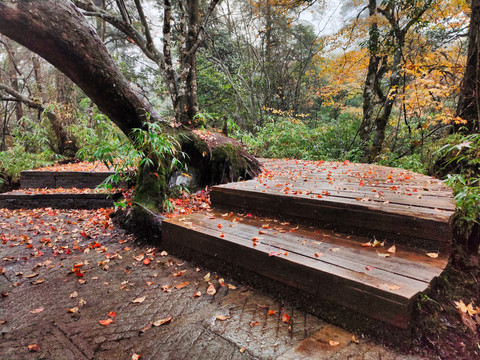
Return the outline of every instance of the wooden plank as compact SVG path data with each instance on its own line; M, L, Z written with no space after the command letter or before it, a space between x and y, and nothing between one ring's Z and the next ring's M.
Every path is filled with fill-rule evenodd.
M285 195L281 196L257 191L242 191L219 186L212 188L211 201L213 206L252 209L271 213L273 211L286 216L291 216L295 218L303 217L318 223L325 223L345 225L396 234L402 234L417 238L431 240L442 243L449 244L452 237L452 231L447 217L433 214L429 216L421 216L417 214L393 212L390 207L369 206L336 201L331 201L328 197L320 199L301 198Z
M45 207L49 207L61 209L94 209L111 207L114 205L114 201L122 196L121 193L107 194L98 193L92 194L75 194L65 193L43 194L32 194L4 193L0 195L0 208L19 209L23 208L26 209Z
M48 171L41 171L29 170L21 172L20 181L22 189L31 188L60 188L58 187L69 188L73 187L82 188L94 188L103 182L106 178L115 172L106 172L66 171L62 172ZM117 186L123 186L126 185L122 183Z
M448 257L445 253L434 260L416 249L399 246L396 253L392 254L387 253L385 248L368 248L361 246L362 241L367 243L368 239L359 237L352 239L349 235L341 234L336 234L332 231L322 230L322 234L315 234L313 230L309 230L300 225L286 227L286 233L280 233L272 229L268 230L263 228L269 221L255 220L238 217L228 218L216 215L213 220L209 215L201 217L191 217L189 221L198 226L202 226L209 229L211 233L219 236L222 232L229 233L233 231L235 235L251 241L252 237L258 237L260 242L273 247L296 253L320 261L324 261L337 264L355 271L368 273L370 275L378 277L384 282L408 283L408 279L429 283L442 273L448 263ZM384 254L389 254L388 258L377 255L378 250ZM295 233L289 232L288 228L296 228ZM222 224L222 229L217 228L218 224ZM259 236L259 231L266 233ZM316 257L316 252L323 255ZM336 248L342 251L331 251ZM236 219L233 224L230 219ZM422 291L416 288L415 292ZM413 286L419 285L414 282Z
M314 201L330 203L330 205L335 204L345 208L354 208L356 207L374 209L378 209L382 211L391 213L412 216L438 219L438 221L448 222L453 212L452 210L444 210L436 208L422 207L418 207L405 204L401 204L382 201L373 201L369 198L351 198L333 195L332 193L327 194L317 193L323 196L318 197L313 194L286 193L257 187L231 186L227 185L219 185L212 188L212 192L218 190L230 194L236 191L241 192L250 193L267 194L271 196L299 198L299 200L304 199L310 199Z
M163 224L163 240L167 246L183 246L240 266L270 278L311 293L328 300L381 321L389 323L402 328L406 328L408 323L410 300L387 292L374 286L369 286L364 283L372 277L325 263L321 263L322 270L319 269L319 262L293 253L287 259L279 257L269 256L270 249L261 243L254 248L245 240L234 236L230 234L224 238L209 234L208 229L188 229L176 220L166 220Z
M331 196L343 197L351 199L364 198L369 198L371 201L381 203L388 201L393 204L412 206L423 208L439 209L455 211L455 202L451 195L447 196L439 197L439 193L427 192L419 192L407 187L404 189L399 188L396 190L384 190L378 187L371 187L367 186L361 187L356 187L344 182L337 184L331 184L326 181L321 183L317 182L312 183L303 180L292 184L278 180L267 180L262 182L258 181L255 185L254 181L229 186L231 187L264 190L274 193L284 193L287 187L290 193L295 191L299 193L298 195L306 194L315 196L324 194L325 191L329 192Z

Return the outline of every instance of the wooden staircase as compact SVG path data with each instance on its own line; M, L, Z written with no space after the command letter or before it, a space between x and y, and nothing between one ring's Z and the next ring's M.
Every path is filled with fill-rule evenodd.
M370 318L404 329L408 328L412 307L419 293L426 292L447 266L451 236L450 219L455 209L451 192L443 183L435 179L403 170L364 164L310 162L290 160L271 160L264 162L264 171L257 179L213 187L211 194L212 211L165 220L162 227L164 243L170 248L186 248L241 267L265 277L285 284Z

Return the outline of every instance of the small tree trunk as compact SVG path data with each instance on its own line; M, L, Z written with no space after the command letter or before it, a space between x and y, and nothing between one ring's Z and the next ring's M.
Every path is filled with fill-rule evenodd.
M14 90L19 91L18 76L21 76L22 74L18 72L17 64L16 63L15 56L13 48L12 43L9 39L5 39L4 44L6 48L7 52L8 62L8 75L10 79L10 85ZM15 103L15 111L17 123L20 123L20 121L24 115L22 104L20 101Z
M188 121L193 122L194 117L197 115L199 107L198 106L197 81L197 67L196 52L190 52L194 45L199 34L199 4L198 0L187 0L188 4L188 12L189 26L187 35L186 48L189 53L185 59L186 65L190 68L186 80L186 106Z
M401 78L400 66L401 62L402 50L404 43L405 34L402 30L397 36L397 42L394 54L392 67L393 69L392 74L390 77L390 93L388 93L384 102L382 110L380 115L375 118L375 133L369 155L369 162L373 162L380 153L385 139L385 132L396 97Z
M480 130L479 124L480 114L480 53L480 0L472 0L471 7L471 17L470 26L468 34L468 44L467 61L463 80L460 92L460 97L457 109L457 115L467 121L466 125L459 124L456 127L466 126L469 132L473 133Z
M370 55L369 60L367 74L364 87L363 96L363 117L359 131L359 137L363 148L366 148L371 135L371 129L373 121L373 117L375 106L375 86L379 63L379 58L377 54L378 50L378 25L376 20L372 22L370 29L369 42L368 50ZM370 17L376 16L376 0L369 0L368 8Z

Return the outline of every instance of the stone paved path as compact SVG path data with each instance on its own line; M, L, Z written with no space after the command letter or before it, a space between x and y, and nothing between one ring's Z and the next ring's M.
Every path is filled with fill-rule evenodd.
M352 334L275 300L214 273L164 253L161 248L136 242L120 229L113 227L107 211L37 209L24 211L0 209L0 359L133 359L137 353L143 359L408 359L415 358L410 355L401 355L362 339L359 344L351 343ZM171 317L171 322L158 326L151 326L153 322ZM110 319L109 312L116 312L109 325L103 325L98 321Z

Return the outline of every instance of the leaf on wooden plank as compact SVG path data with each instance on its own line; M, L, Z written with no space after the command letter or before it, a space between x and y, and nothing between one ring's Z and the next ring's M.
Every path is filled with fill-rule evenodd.
M377 251L377 255L384 258L389 257L390 257L390 254L386 253L381 253Z
M230 284L227 284L228 289L233 290L237 289L235 288L237 287L233 285L229 283Z
M332 346L338 346L340 343L336 341L330 340L329 341L329 345Z
M372 245L371 241L370 241L366 243L365 243L360 244L364 247L371 247Z
M181 276L182 274L186 272L186 270L182 270L172 275L176 276L175 277Z
M78 293L79 292L75 291L71 294L70 293L70 298L74 298L78 297Z
M31 314L37 314L44 311L44 307L41 307L30 311Z
M139 297L133 300L132 299L132 303L143 303L145 301L146 297L147 296L142 296L144 297Z
M385 243L384 241L382 242L379 241L375 239L372 245L372 247L383 247Z
M396 253L396 247L397 246L393 245L387 250L387 252L392 253Z
M275 252L272 251L271 253L270 251L269 255L270 257L277 256L281 256L281 253Z
M173 316L171 316L169 317L155 321L152 325L156 327L163 325L168 324L173 321Z
M427 256L433 258L438 258L439 254L440 253L426 253Z
M224 315L221 315L217 314L216 317L217 320L224 321L228 319L228 317Z
M287 323L291 323L290 318L291 317L287 314L283 314L282 318L282 322Z
M207 289L207 294L211 295L211 296L215 295L217 291L216 290L215 286L212 284L211 283Z
M68 308L67 311L71 313L77 313L79 309L76 305L75 307L71 308Z
M109 319L103 320L99 320L99 323L104 326L107 326L114 322L110 317Z
M211 275L212 274L208 273L204 276L204 280L207 282L211 281L210 280Z
M180 289L189 285L189 281L185 281L185 282L180 283L174 286L176 289Z

